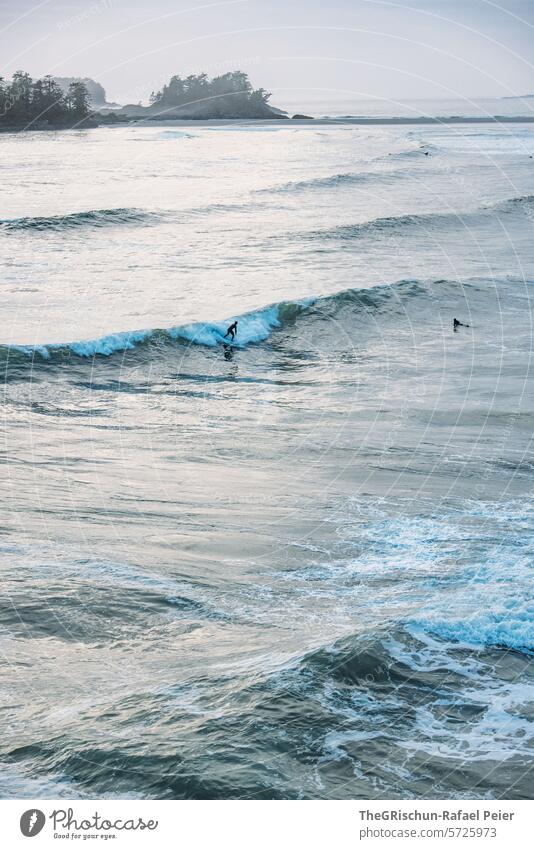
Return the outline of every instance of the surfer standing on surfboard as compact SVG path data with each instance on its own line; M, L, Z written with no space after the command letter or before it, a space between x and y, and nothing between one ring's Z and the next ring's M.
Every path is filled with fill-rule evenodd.
M226 337L230 336L232 341L234 341L235 336L237 332L237 325L238 323L236 319L230 326L229 326L225 335L223 338L228 338Z

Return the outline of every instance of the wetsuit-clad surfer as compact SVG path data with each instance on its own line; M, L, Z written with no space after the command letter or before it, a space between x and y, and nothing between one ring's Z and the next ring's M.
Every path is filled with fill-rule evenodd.
M453 330L456 331L458 327L469 327L469 325L461 322L458 319L454 318L453 321Z
M232 341L234 341L235 336L237 332L237 325L238 323L236 319L230 326L229 326L225 335L223 338L228 338L226 337L230 336Z

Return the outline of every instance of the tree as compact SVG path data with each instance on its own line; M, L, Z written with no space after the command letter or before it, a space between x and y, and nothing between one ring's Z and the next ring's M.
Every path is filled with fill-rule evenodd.
M8 97L10 105L9 111L13 119L25 120L31 116L31 101L32 79L28 73L21 71L17 71L13 76L11 84L8 88Z
M40 118L50 122L59 121L66 118L68 114L68 105L63 92L61 88L49 74L42 79L43 89L43 94L41 106L41 110L35 113L35 118Z
M70 110L74 117L83 118L87 116L89 112L89 94L86 85L80 81L73 81L69 86L67 98L67 102Z

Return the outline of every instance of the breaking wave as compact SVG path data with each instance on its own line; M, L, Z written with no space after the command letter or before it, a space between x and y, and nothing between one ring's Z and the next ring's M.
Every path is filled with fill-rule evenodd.
M41 345L22 345L0 346L0 356L3 361L23 361L29 358L47 360L69 356L83 357L108 356L151 343L159 344L178 343L211 347L228 343L224 336L230 321L238 320L238 336L232 345L236 348L244 348L249 345L266 341L274 331L294 321L306 312L316 318L333 317L341 310L347 306L357 312L387 306L388 302L397 305L398 299L414 298L428 294L430 284L414 280L404 280L395 283L360 289L348 289L335 294L276 303L254 311L212 322L194 322L167 328L145 329L119 332L92 339ZM445 281L436 281L439 286L464 286L470 284Z
M238 334L231 347L239 349L267 341L274 332L297 321L320 322L338 320L346 313L352 326L360 315L366 322L369 312L377 311L396 318L400 309L404 312L409 301L422 306L429 300L434 307L439 299L455 299L459 294L463 299L467 288L473 293L482 293L488 288L482 279L472 278L467 280L406 280L364 288L352 288L329 295L311 297L271 304L262 308L211 322L198 321L164 328L151 328L118 332L91 339L39 345L0 345L0 363L16 365L24 362L63 361L68 357L91 358L97 356L108 357L114 354L152 345L162 346L175 345L212 347L230 344L225 335L228 326L233 320L238 320ZM503 278L498 282L501 287L514 282L514 278ZM315 324L312 333L318 331Z

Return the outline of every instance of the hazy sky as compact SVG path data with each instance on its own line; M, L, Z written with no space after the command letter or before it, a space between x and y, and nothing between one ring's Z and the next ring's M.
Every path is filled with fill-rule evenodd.
M248 72L253 83L272 90L274 104L345 99L370 96L393 100L414 97L498 96L534 92L534 0L389 0L229 0L222 2L195 0L0 0L0 53L4 77L21 67L34 75L90 76L104 84L109 98L123 103L144 100L152 89L156 89L174 73L186 74L203 70L212 75L239 68Z

